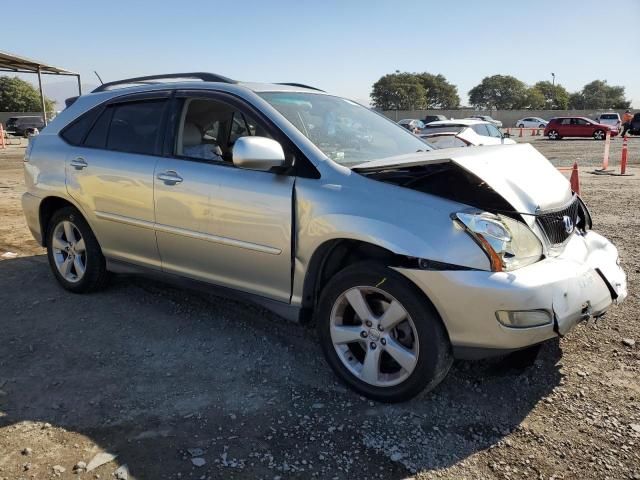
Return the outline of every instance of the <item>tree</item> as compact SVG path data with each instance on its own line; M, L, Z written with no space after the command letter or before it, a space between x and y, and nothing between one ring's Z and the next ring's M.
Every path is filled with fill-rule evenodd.
M373 86L371 97L374 107L384 110L406 110L423 109L426 104L426 90L419 80L414 74L406 73L395 73L385 75L378 80Z
M426 72L415 74L426 91L426 109L450 109L457 108L460 104L460 98L455 85L449 83L443 75L439 74L435 75Z
M601 109L614 108L621 109L630 107L630 101L626 100L625 95L625 88L621 86L609 86L606 80L594 80L584 86L581 92L584 104L583 108L590 109Z
M539 81L533 87L543 95L545 100L543 108L549 110L564 110L568 108L569 102L569 92L560 84L555 85L551 82L547 81Z
M11 112L37 112L42 110L41 100L39 91L31 84L17 77L12 77L4 76L0 78L0 111ZM49 113L54 111L55 101L45 98L46 109Z
M512 76L498 75L494 75L489 77L485 77L482 82L470 90L469 95L471 104L478 108L493 108L502 110L523 108L526 104L527 86L521 81Z
M534 87L530 87L532 88L527 89L525 97L525 107L531 109L541 109L545 108L545 97L541 91Z
M585 99L581 92L574 92L569 95L568 104L569 109L579 110L580 109L586 109L585 103Z

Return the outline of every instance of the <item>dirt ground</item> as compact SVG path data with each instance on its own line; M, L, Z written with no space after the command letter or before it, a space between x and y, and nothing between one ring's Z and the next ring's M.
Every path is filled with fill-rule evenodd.
M630 298L595 324L581 324L568 337L545 344L533 365L517 368L513 359L457 363L437 390L404 404L384 405L368 401L339 385L322 358L313 329L289 323L259 308L199 292L181 290L149 280L125 276L115 277L106 291L90 295L73 295L62 290L51 277L42 249L32 239L23 220L19 198L24 189L21 163L24 147L0 152L0 479L96 478L175 479L253 478L388 479L640 479L640 241L640 138L630 139L631 177L594 176L587 172L601 161L603 144L592 140L547 141L538 137L524 137L558 165L580 164L582 195L592 211L595 228L618 245L629 280ZM88 473L73 467L80 462L88 463L100 452L110 452L118 456ZM618 166L621 140L612 140L611 161Z

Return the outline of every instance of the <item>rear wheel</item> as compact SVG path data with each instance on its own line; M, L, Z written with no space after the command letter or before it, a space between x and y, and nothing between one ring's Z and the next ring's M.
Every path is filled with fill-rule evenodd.
M451 349L446 332L436 311L420 291L410 281L394 270L372 262L365 262L348 267L332 278L322 293L319 306L317 324L322 349L329 364L340 379L353 389L369 398L386 402L404 401L427 389L432 389L444 378L452 363Z
M606 136L606 133L602 130L596 130L593 134L593 138L596 140L604 140Z
M558 140L561 138L559 134L560 133L555 130L550 130L548 133L548 138L551 140Z
M97 240L86 221L74 207L65 207L54 213L49 223L47 234L47 253L50 266L55 277L64 288L75 293L82 293L99 289L105 285L108 274L106 267L106 263Z

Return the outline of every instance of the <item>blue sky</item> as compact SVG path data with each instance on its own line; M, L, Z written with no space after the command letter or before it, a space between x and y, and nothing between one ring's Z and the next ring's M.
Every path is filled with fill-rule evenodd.
M619 0L614 3L601 0L467 1L444 2L358 1L216 1L184 0L180 3L140 0L97 2L59 0L29 0L29 15L12 16L3 22L1 49L80 72L84 82L95 83L94 69L107 81L129 76L180 71L211 71L241 80L302 82L367 103L371 86L381 75L397 70L441 73L459 88L463 103L467 102L466 93L484 77L493 74L511 74L530 84L549 79L554 71L557 81L573 92L593 79L606 79L611 84L624 86L635 107L640 107L640 64L637 51L637 28L640 23L640 0ZM629 47L623 48L624 30L630 37ZM47 82L60 82L56 77Z

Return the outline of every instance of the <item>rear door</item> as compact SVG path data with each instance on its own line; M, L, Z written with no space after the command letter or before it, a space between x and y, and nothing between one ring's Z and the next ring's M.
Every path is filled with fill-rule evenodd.
M272 129L259 118L259 113L237 98L223 93L179 92L173 104L168 136L174 140L165 146L166 156L157 163L155 171L155 196L156 232L163 270L173 273L264 296L286 302L290 300L292 267L292 210L294 177L270 172L246 170L235 167L230 159L236 138L249 135L276 138Z
M63 134L80 144L72 149L66 160L66 179L68 191L85 213L100 243L105 256L158 269L160 264L154 229L154 204L153 200L154 172L161 148L161 135L164 115L168 102L169 92L156 92L149 94L122 97L88 114L77 121L91 124L86 133L73 138L73 125Z
M561 136L565 137L567 136L571 136L575 135L575 131L572 124L573 119L569 118L562 118L558 120L557 129Z

